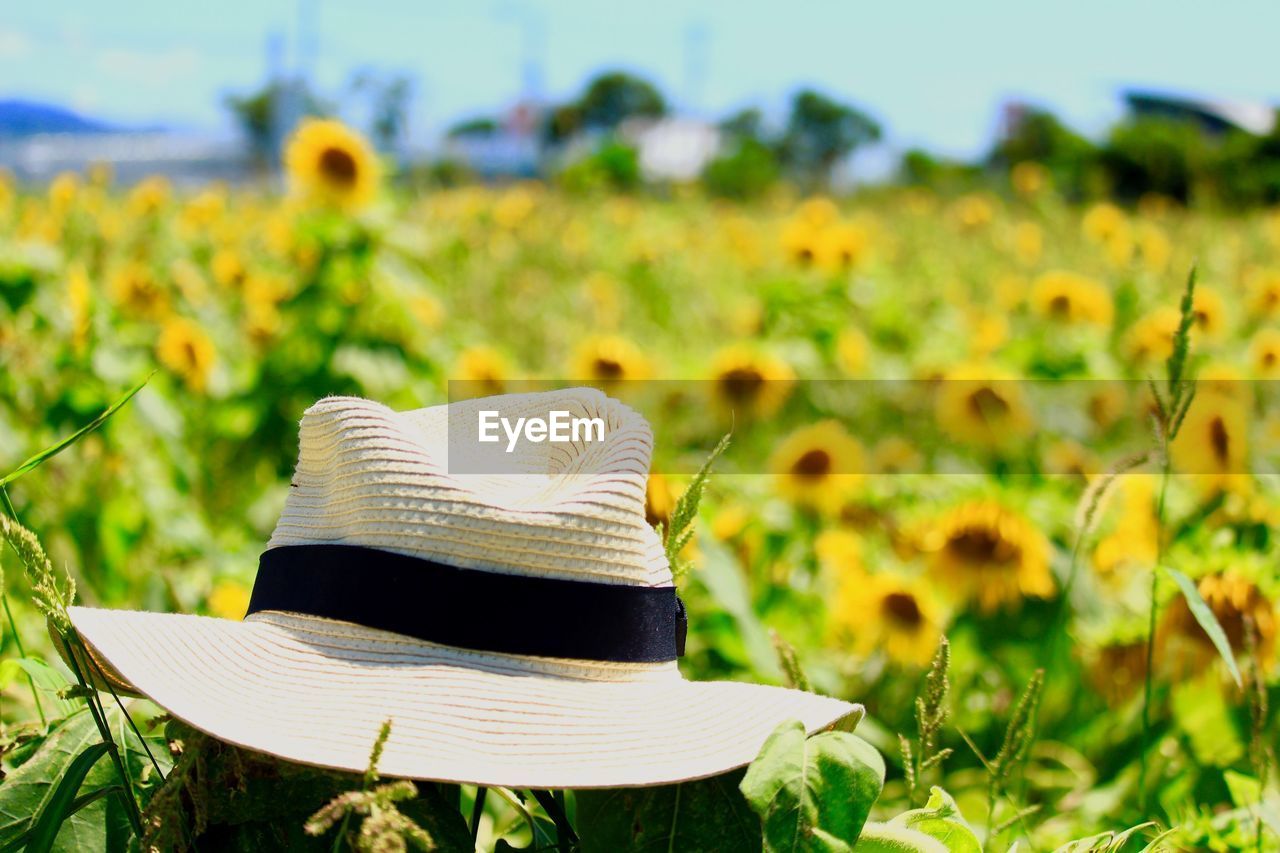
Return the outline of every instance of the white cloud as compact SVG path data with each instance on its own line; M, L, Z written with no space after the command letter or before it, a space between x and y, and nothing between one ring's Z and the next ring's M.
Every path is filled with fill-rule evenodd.
M20 59L25 57L32 52L33 45L31 41L24 33L14 30L8 30L0 29L0 60Z
M164 85L193 74L201 65L201 56L197 51L187 48L174 48L152 54L135 50L108 49L100 51L95 62L100 70L118 78L145 85Z

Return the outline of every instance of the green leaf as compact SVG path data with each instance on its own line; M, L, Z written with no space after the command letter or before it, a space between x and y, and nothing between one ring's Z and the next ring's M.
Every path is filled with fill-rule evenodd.
M947 847L941 842L925 833L890 823L882 823L868 822L853 849L856 853L947 853Z
M710 537L705 537L700 545L703 556L701 568L693 577L704 585L714 600L733 618L749 664L758 677L776 681L783 679L783 673L773 646L766 630L752 606L751 595L743 572L737 564L734 556L724 545Z
M108 743L100 742L84 748L65 770L59 783L34 819L27 847L28 853L49 853L52 849L58 834L64 824L75 812L73 807L76 796L92 768L111 749Z
M154 371L145 378L88 424L56 444L32 456L7 475L0 479L0 488L7 485L69 447L91 432L95 430L114 414L144 387L153 375Z
M982 848L977 836L963 817L953 798L942 788L934 786L925 807L902 813L892 819L889 824L905 827L925 834L941 842L950 853L981 853Z
M676 785L632 789L582 790L575 792L577 821L582 853L611 853L615 851L676 850L691 853L731 850L747 853L761 849L760 822L738 789L744 771L739 771Z
M38 658L8 658L0 663L0 690L7 688L22 672L30 677L36 687L53 695L57 708L57 716L66 716L76 711L76 706L60 697L59 693L72 685L62 673Z
M768 738L742 781L741 791L763 822L764 849L772 853L776 851L847 851L858 836L883 786L885 767L879 752L859 737L845 732L825 732L808 738L800 720L781 724Z
M125 789L120 785L111 785L77 797L71 804L67 812L67 818L89 805L106 796L115 794L124 793ZM4 847L0 849L0 853L11 853L23 847L32 836L34 830L28 830Z
M100 734L88 710L83 709L57 723L30 758L6 777L0 788L0 847L7 846L34 828L34 816L44 813L76 757L93 745L102 743ZM72 814L68 812L51 850L61 851L102 850L116 848L129 830L122 805L112 797L91 802ZM79 782L94 788L108 787L119 782L111 762L96 762Z
M1226 635L1212 610L1201 596L1196 585L1189 577L1177 570L1167 567L1163 568L1177 584L1193 616L1208 636L1224 661L1237 686L1242 687L1243 680Z

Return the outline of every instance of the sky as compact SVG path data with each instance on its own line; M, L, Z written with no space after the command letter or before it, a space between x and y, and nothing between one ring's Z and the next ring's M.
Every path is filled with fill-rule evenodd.
M427 142L458 118L504 109L530 87L546 99L570 98L596 70L620 68L650 76L683 111L710 118L753 103L780 117L789 94L802 85L815 87L860 106L881 121L894 148L922 146L946 155L971 158L985 150L996 127L1001 103L1018 98L1048 106L1087 133L1098 134L1120 114L1119 90L1139 87L1246 101L1280 102L1274 39L1280 28L1280 3L1233 0L1202 2L967 0L963 2L684 0L603 3L584 0L478 0L454 3L425 0L229 0L196 5L154 0L108 3L86 0L34 3L0 0L0 95L53 102L108 121L225 132L232 127L223 104L226 93L253 91L268 75L268 45L274 34L285 70L308 69L320 90L358 117L358 102L342 97L355 70L407 75L414 83L409 132L415 141Z

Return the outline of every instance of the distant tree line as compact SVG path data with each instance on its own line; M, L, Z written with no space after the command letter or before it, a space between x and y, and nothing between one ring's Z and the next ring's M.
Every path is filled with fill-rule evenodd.
M902 160L899 178L906 183L958 189L975 187L1005 176L1020 162L1041 163L1057 191L1071 200L1107 198L1132 203L1145 196L1155 194L1184 203L1205 203L1236 207L1280 204L1280 116L1270 133L1260 135L1233 128L1211 133L1194 121L1170 116L1133 116L1114 125L1102 140L1094 142L1073 130L1047 110L1029 109L978 163L946 161L921 150L907 151Z

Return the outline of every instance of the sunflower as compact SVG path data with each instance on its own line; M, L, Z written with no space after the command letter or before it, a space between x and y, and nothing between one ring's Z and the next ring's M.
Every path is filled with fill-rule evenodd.
M143 263L133 262L120 267L110 278L110 292L117 306L130 315L152 319L156 319L167 314L169 309L168 295L150 268Z
M459 356L453 372L456 379L471 385L463 396L486 396L504 393L511 371L508 361L502 354L490 347L481 345L467 348Z
M1250 421L1247 408L1241 401L1226 395L1211 392L1196 395L1171 446L1171 454L1174 467L1181 473L1208 475L1214 482L1221 483L1227 476L1246 473L1248 453L1248 428Z
M730 345L713 356L711 367L711 396L717 408L736 417L767 417L775 413L788 398L796 375L787 363L777 358L760 353L741 345Z
M1030 302L1033 310L1049 320L1065 324L1087 324L1105 328L1111 326L1114 310L1111 295L1103 285L1095 280L1072 272L1057 270L1043 273L1033 282Z
M769 469L776 477L778 492L798 505L821 511L835 511L848 495L859 474L864 470L864 457L862 445L849 434L838 421L828 420L795 430L778 444L769 460Z
M1030 434L1034 427L1033 419L1018 382L1004 376L991 376L992 372L965 366L946 376L939 387L936 405L936 417L943 430L957 440L966 444L991 449L1002 449L1018 442Z
M627 339L616 336L599 336L585 339L576 349L569 367L571 378L589 381L608 386L613 383L647 378L651 373L650 362L636 345Z
M857 328L850 325L840 332L836 340L836 361L842 373L847 376L858 376L862 374L866 366L869 346L866 336Z
M1236 656L1248 652L1251 640L1247 633L1252 625L1254 649L1264 669L1269 667L1274 660L1277 629L1276 606L1243 570L1229 569L1204 576L1198 581L1197 588L1202 598L1213 612ZM1157 637L1162 649L1171 656L1179 669L1192 668L1198 671L1217 657L1217 650L1181 595L1177 596L1165 612Z
M839 528L826 528L815 538L814 551L819 565L825 571L837 577L861 574L864 570L861 539L857 533Z
M1011 184L1017 193L1028 198L1037 195L1047 187L1049 182L1049 173L1045 166L1035 161L1023 161L1014 165L1010 173Z
M962 230L969 231L981 228L991 223L995 216L995 208L991 200L980 194L969 194L959 198L951 205L950 214Z
M804 219L797 219L785 224L781 237L781 244L787 258L798 265L806 267L813 266L817 261L820 230L810 222Z
M995 501L985 500L963 504L948 512L927 530L922 538L921 547L929 556L929 571L936 581L966 600L976 601L983 612L991 612L1005 605L1017 605L1025 596L1048 597L1054 593L1054 584L1049 567L1050 543L1025 517Z
M866 258L870 245L870 236L866 228L854 223L841 222L830 225L820 230L816 236L815 255L817 264L831 273L847 272L860 266Z
M157 359L168 369L180 377L192 391L204 391L215 357L215 350L212 342L199 324L183 317L172 317L164 324L156 346Z
M1115 527L1106 535L1099 539L1092 556L1093 569L1104 579L1118 578L1120 570L1129 567L1149 568L1154 565L1157 555L1159 528L1156 509L1154 476L1147 474L1125 474L1118 478L1117 490L1121 504Z
M337 120L311 119L303 120L289 140L285 154L286 167L293 188L301 196L312 202L353 212L366 207L376 196L380 175L380 167L374 151L362 136Z
M1204 286L1198 286L1195 291L1193 301L1194 328L1208 338L1220 338L1224 332L1227 324L1227 312L1225 300L1217 290Z
M1251 272L1248 277L1249 303L1251 313L1257 318L1268 319L1280 316L1280 270L1272 269L1258 269Z
M1081 221L1082 232L1087 239L1097 244L1104 245L1114 239L1117 234L1128 230L1128 221L1126 216L1119 208L1112 204L1104 202L1094 205L1086 212Z
M833 634L839 639L851 641L854 652L863 657L879 649L893 662L909 666L924 666L929 663L939 644L944 628L943 613L927 586L919 581L885 573L869 574L856 572L843 574L838 579L834 605L831 612Z
M1037 264L1042 256L1044 238L1043 231L1037 224L1029 222L1023 222L1015 225L1012 234L1012 245L1013 253L1022 264L1029 267Z
M232 580L221 580L213 587L207 598L207 604L210 614L218 618L236 620L243 619L248 609L250 598L249 590L242 583Z
M661 524L665 527L669 524L671 514L675 507L676 499L671 483L662 473L654 472L647 477L645 510L647 522L654 527Z
M1159 226L1144 222L1136 231L1137 249L1142 263L1149 273L1156 275L1162 274L1167 268L1172 252L1172 243Z
M92 289L88 273L83 263L76 262L69 265L67 272L67 303L71 319L72 337L73 345L77 352L82 352L87 342L91 327Z
M1145 640L1138 639L1109 642L1096 649L1086 653L1088 679L1096 691L1112 706L1119 706L1132 697L1142 686L1145 678L1147 653Z
M1128 330L1126 348L1130 359L1140 364L1147 364L1165 361L1172 354L1174 337L1180 322L1179 310L1170 306L1163 306L1137 320Z
M889 436L879 442L871 452L871 467L878 474L911 474L923 472L924 460L920 452L907 440L899 436Z
M1280 379L1280 329L1272 328L1264 328L1257 332L1250 343L1249 354L1249 362L1254 376L1261 379Z
M139 182L131 191L127 200L127 208L131 216L139 218L146 217L156 214L168 201L172 193L172 188L168 179L161 176L151 176Z

